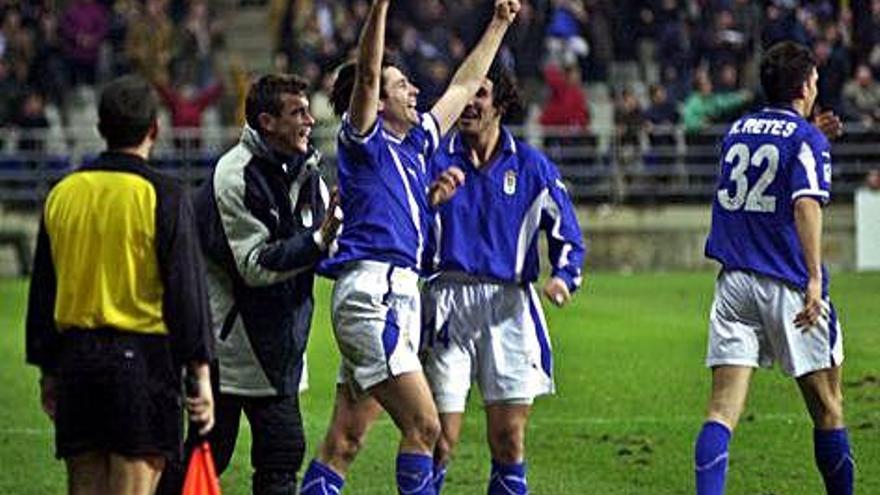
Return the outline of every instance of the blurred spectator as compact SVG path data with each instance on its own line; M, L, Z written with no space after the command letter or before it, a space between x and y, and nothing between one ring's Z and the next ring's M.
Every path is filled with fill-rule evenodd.
M109 30L109 15L104 5L99 3L95 0L73 0L62 15L59 27L59 33L62 40L70 75L71 84L75 86L83 84L93 86L96 82L100 50Z
M869 172L866 177L865 182L869 189L876 191L880 191L880 170L876 169Z
M778 42L786 40L795 41L802 44L808 44L808 39L805 28L799 21L795 10L789 8L775 2L770 2L766 7L764 28L762 32L762 45L766 48Z
M714 82L716 91L721 93L738 91L737 90L741 87L737 67L734 63L725 63L716 71L718 79Z
M540 87L540 64L544 47L544 13L535 7L534 3L530 0L523 0L516 22L508 31L508 42L512 49L516 63L514 69L517 79L525 90L523 92L527 98L534 98ZM464 52L463 45L460 52Z
M198 131L201 126L203 112L217 101L223 95L223 88L222 83L216 82L200 90L194 79L192 73L181 75L173 85L161 81L155 81L155 85L163 103L168 108L171 118L171 123L175 130L174 144L177 149L185 152L199 150L201 146L201 138Z
M107 42L109 46L109 59L107 63L109 72L112 77L124 75L132 71L132 65L126 52L126 43L129 25L137 21L141 10L141 0L113 0L109 16L109 24L107 38Z
M831 109L838 113L842 113L842 92L847 77L850 72L848 55L839 42L836 46L824 39L818 39L814 45L814 53L816 58L819 77L817 104L824 109Z
M586 29L588 38L589 53L587 59L587 65L585 79L591 81L605 81L608 77L608 70L614 55L614 46L610 16L611 5L612 0L584 0L587 11Z
M679 123L680 117L676 104L669 100L666 89L663 85L655 84L650 87L650 106L644 111L644 116L649 129L653 126L671 126Z
M216 41L223 29L223 24L218 20L213 18L208 11L208 5L206 0L189 0L188 8L177 35L177 49L178 53L174 65L187 65L178 69L188 72L194 72L197 77L197 84L201 87L209 85L213 76L212 56Z
M722 121L723 116L739 110L748 103L751 98L751 93L744 90L722 93L715 93L710 77L705 71L698 71L695 79L694 90L685 102L683 113L683 119L686 132L691 133L699 132L711 124Z
M644 158L645 165L663 165L673 163L675 154L676 136L674 127L680 122L680 116L676 104L668 98L666 88L658 83L650 87L650 104L644 113L644 126L648 135L649 149Z
M8 62L0 57L0 126L4 126L9 124L13 124L16 116L20 98L24 90L25 86L24 82L18 78L16 73L12 72Z
M0 57L5 58L15 70L20 70L29 66L34 54L34 42L32 32L22 25L22 17L19 11L13 9L5 12L2 22L2 29L0 29Z
M57 18L53 13L47 12L38 21L38 29L35 41L35 54L29 72L29 84L45 95L48 101L60 107L62 103L67 83L67 72L62 44L57 32Z
M20 111L15 120L16 125L21 131L21 135L18 141L18 150L25 152L43 152L45 149L45 143L44 136L50 125L45 112L45 99L39 92L31 90L26 92L22 100Z
M631 88L624 88L615 106L614 115L615 133L617 148L617 158L616 163L624 172L636 165L641 155L641 140L644 123L644 116L639 102ZM619 194L623 194L621 188Z
M870 69L865 63L857 67L854 79L848 82L843 90L844 110L843 116L850 120L859 121L868 126L880 124L880 84L874 79Z
M631 88L625 88L622 92L615 106L614 117L616 134L618 141L621 145L638 145L640 142L640 137L644 123L644 115L638 100Z
M735 69L749 60L749 41L748 34L744 32L736 25L732 11L724 9L717 12L714 17L714 27L709 33L707 44L704 48L705 52L703 56L707 59L710 68L714 69L725 66L733 66Z
M167 81L169 65L172 55L174 28L167 12L168 0L145 0L144 10L135 15L128 29L125 45L128 57L134 69L149 81Z
M540 124L547 126L563 126L572 128L572 130L585 129L589 126L589 114L586 94L582 86L579 67L575 65L568 65L564 70L553 64L548 64L544 70L544 79L549 91L549 96L544 104L540 118Z
M552 0L550 17L546 32L547 36L546 41L549 63L568 65L575 63L581 68L590 49L582 34L584 26L587 20L587 14L581 0Z
M313 91L310 100L310 112L316 122L315 127L330 128L338 123L338 119L334 114L330 98L335 77L334 73L328 72L321 79L320 86Z
M856 56L858 60L868 63L874 73L875 76L880 75L880 0L863 0L859 3L868 8L860 11L856 11L856 7L854 4L854 21L856 24L856 36L858 43L856 46Z

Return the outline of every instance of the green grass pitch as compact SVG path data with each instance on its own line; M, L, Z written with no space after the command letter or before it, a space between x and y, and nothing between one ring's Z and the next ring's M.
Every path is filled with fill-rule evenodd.
M558 394L536 401L527 439L530 485L535 495L592 494L692 494L692 445L708 396L709 374L703 366L707 314L712 294L713 274L705 273L631 275L595 274L568 309L547 309L554 349ZM812 430L795 385L776 370L756 374L747 411L732 444L728 494L735 495L807 495L824 493L812 456ZM0 280L0 344L3 358L0 379L0 494L64 493L64 466L53 459L53 435L51 425L39 408L36 370L23 365L23 327L26 281ZM857 493L880 495L880 334L877 315L880 275L836 274L831 287L844 327L847 358L844 376L847 413L857 464ZM302 400L308 443L307 463L328 423L338 356L328 323L329 283L319 283L317 309L309 351L311 387ZM348 478L347 494L395 494L392 472L397 433L387 416L376 425ZM449 470L446 494L484 494L489 461L481 408L477 399L471 401L460 448ZM223 478L224 494L250 494L249 437L243 428L233 464Z

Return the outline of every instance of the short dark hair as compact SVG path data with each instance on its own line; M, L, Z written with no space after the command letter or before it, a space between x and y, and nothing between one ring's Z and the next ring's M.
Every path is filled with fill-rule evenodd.
M147 136L157 117L158 101L150 84L141 77L133 75L126 75L113 80L104 87L100 97L98 112L98 129L110 149L116 149L137 146L141 144Z
M330 101L335 115L340 117L348 110L354 87L357 64L358 63L354 60L343 63L337 70L336 75L330 97ZM387 96L384 89L384 69L391 67L395 67L405 74L407 72L392 53L386 53L383 57L380 73L380 99Z
M265 113L275 116L279 116L283 107L281 94L306 95L310 84L304 79L296 75L289 74L277 75L273 74L262 76L252 85L247 94L245 106L246 122L252 128L262 133L263 130L259 122L259 114Z
M803 45L790 41L784 41L774 45L764 54L760 66L760 81L768 102L774 104L788 104L801 97L801 89L803 85L809 78L813 70L817 66L816 60L810 49Z
M487 78L493 82L493 105L500 110L503 122L518 121L524 112L524 103L520 92L517 86L516 79L511 70L497 61L492 64L487 74Z

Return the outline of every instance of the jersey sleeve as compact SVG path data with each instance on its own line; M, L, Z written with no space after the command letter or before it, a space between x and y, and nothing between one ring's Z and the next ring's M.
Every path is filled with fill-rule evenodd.
M551 274L565 281L570 292L574 292L582 283L582 267L586 251L581 231L571 199L556 167L546 159L544 163L547 191L542 210L542 226L547 233L549 259L551 264Z
M815 130L808 133L798 146L790 178L790 189L792 193L791 202L801 197L813 197L823 205L829 203L832 169L830 147L827 140Z
M157 228L156 249L163 289L163 315L169 330L171 346L176 366L192 362L206 363L212 361L214 356L214 337L211 325L206 277L206 269L200 249L196 218L190 198L182 187L165 186L160 192L162 197L157 214Z
M358 162L362 164L368 164L373 162L363 158L370 156L377 154L382 141L381 132L381 117L377 117L372 126L367 132L362 134L351 124L349 113L343 115L338 141L339 147L349 153L362 158Z
M407 138L418 151L426 160L430 159L439 146L441 137L438 123L435 117L429 112L420 114L420 124L412 128L408 133Z
M57 290L55 269L51 253L51 243L44 221L41 221L37 241L32 274L29 291L26 322L26 361L30 364L40 367L45 373L52 374L57 366L60 340L54 317L55 303Z

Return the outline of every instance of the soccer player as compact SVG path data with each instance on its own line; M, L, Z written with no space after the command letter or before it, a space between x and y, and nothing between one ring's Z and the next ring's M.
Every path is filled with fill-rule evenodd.
M442 435L435 450L435 490L440 493L447 464L459 440L468 392L473 381L479 386L484 400L491 460L488 494L528 494L525 459L525 429L534 397L554 392L551 349L540 301L532 285L539 275L538 233L543 229L548 241L551 275L542 290L549 301L563 307L582 281L581 268L585 250L574 209L555 165L545 155L515 137L500 122L521 106L513 75L496 63L459 118L457 130L444 140L431 162L436 174L452 166L462 166L466 180L454 197L440 207L435 225L437 274L430 279L423 292L426 337L424 359L425 372L441 417Z
M767 50L760 64L760 81L770 103L769 107L735 121L724 138L721 157L721 172L712 211L712 225L706 246L706 255L722 263L710 316L707 365L712 369L712 392L706 420L695 443L696 494L702 495L724 494L730 438L743 410L753 369L778 363L784 372L796 379L814 424L815 459L829 495L852 494L854 466L843 417L840 367L843 360L841 327L828 293L829 277L821 262L822 206L830 201L831 157L828 139L804 118L810 116L817 93L816 63L808 48L786 41Z
M38 238L27 313L27 361L40 368L42 406L55 423L56 455L67 463L69 494L152 494L166 463L178 459L182 443L181 370L185 365L196 380L195 393L185 401L190 420L199 423L203 435L213 426L213 403L208 363L214 357L203 262L198 249L195 217L183 184L152 169L146 162L157 135L157 101L147 81L129 75L109 83L100 95L98 128L108 147L106 152L61 180L48 194Z
M336 279L332 305L333 330L343 359L333 418L322 446L303 477L302 494L337 493L366 432L383 407L401 431L397 465L398 490L406 494L432 494L433 467L432 454L440 428L437 413L417 355L421 330L418 279L433 206L449 198L461 181L461 169L450 169L429 185L426 166L440 139L454 123L471 96L476 92L520 6L518 0L496 0L493 17L479 43L463 62L444 93L428 113L419 113L415 108L419 91L399 68L383 58L386 19L391 0L374 0L359 41L356 63L341 68L331 96L335 111L344 118L338 144L339 183L344 224L336 252L321 268Z

